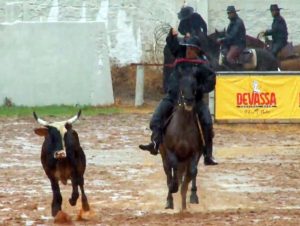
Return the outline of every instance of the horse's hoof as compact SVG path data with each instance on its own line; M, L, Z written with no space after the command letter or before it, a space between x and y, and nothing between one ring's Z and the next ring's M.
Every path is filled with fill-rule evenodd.
M173 202L171 202L167 201L167 203L165 209L174 209L174 207Z
M195 194L191 194L190 199L190 203L193 204L199 204L199 199L197 195Z

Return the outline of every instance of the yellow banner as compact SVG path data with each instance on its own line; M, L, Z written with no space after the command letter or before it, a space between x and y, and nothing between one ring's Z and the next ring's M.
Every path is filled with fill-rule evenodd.
M215 114L216 120L247 119L300 119L300 76L290 76L254 75L256 76L250 75L230 76L224 75L226 76L217 76L217 80L215 92Z

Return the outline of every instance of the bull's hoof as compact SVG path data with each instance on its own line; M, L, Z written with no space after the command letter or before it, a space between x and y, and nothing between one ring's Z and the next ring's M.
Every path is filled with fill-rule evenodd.
M89 204L87 202L83 202L82 205L83 210L85 211L89 211L90 209Z
M53 207L52 210L52 216L54 217L59 213L57 212L61 211L61 208L59 207Z
M190 196L190 203L193 204L199 204L199 199L196 193L192 193Z
M71 206L75 206L77 201L77 199L73 199L71 198L70 197L69 202Z
M173 200L167 200L166 206L165 209L174 209Z

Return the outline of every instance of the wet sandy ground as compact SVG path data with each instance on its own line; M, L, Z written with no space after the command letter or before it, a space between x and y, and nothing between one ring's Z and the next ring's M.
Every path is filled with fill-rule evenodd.
M74 225L223 225L300 225L300 125L215 125L215 155L220 163L218 166L203 166L202 159L199 166L198 185L200 200L200 205L188 204L188 210L184 212L180 211L179 196L175 194L175 210L164 210L167 191L165 177L162 167L160 156L155 157L145 152L139 151L137 147L139 143L148 142L150 132L147 128L150 114L123 114L110 116L84 117L73 127L78 131L80 140L87 156L88 165L85 175L85 187L92 210L83 215L84 220L77 220L81 207L80 199L76 207L71 207L68 202L71 192L70 182L68 186L60 185L63 197L63 209L71 218ZM42 138L35 135L32 129L38 126L32 118L13 119L0 119L0 225L52 225L54 221L50 209L52 194L49 182L43 171L40 161L40 150L42 142ZM61 120L56 118L46 118L50 121Z

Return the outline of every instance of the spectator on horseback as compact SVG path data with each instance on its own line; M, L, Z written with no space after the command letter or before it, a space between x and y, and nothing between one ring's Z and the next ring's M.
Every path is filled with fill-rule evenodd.
M237 13L240 10L236 10L234 6L228 6L227 9L228 18L230 21L226 31L225 37L221 38L220 37L217 41L222 45L223 51L228 54L226 54L226 60L230 67L235 67L235 65L239 63L238 60L239 55L242 53L246 46L246 31L243 20L239 17Z
M180 21L178 28L178 30L181 34L185 36L186 34L195 35L199 35L200 32L205 34L207 37L207 25L205 21L201 16L199 13L195 12L194 11L193 7L187 6L183 6L178 14L178 18Z
M277 55L283 47L287 45L288 35L288 31L287 26L285 20L280 14L280 9L277 4L272 4L271 6L270 4L270 9L273 19L272 28L265 31L264 35L267 36L272 36L272 45L271 50L274 56L277 57Z
M215 87L215 83L216 75L204 57L204 53L201 48L200 40L197 36L193 36L180 42L177 36L178 34L176 30L172 28L167 38L167 44L171 51L177 59L174 64L175 68L171 76L167 94L161 101L153 114L150 124L150 129L152 130L151 143L147 145L140 145L139 147L143 150L150 151L151 154L156 155L158 154L159 146L162 142L163 132L165 124L171 115L174 107L176 105L178 98L179 82L181 74L181 70L191 69L194 71L197 82L196 105L195 109L200 121L206 145L204 151L204 161L205 165L214 165L218 164L214 159L212 155L213 147L213 125L211 116L208 107L203 100L203 94L211 92Z

